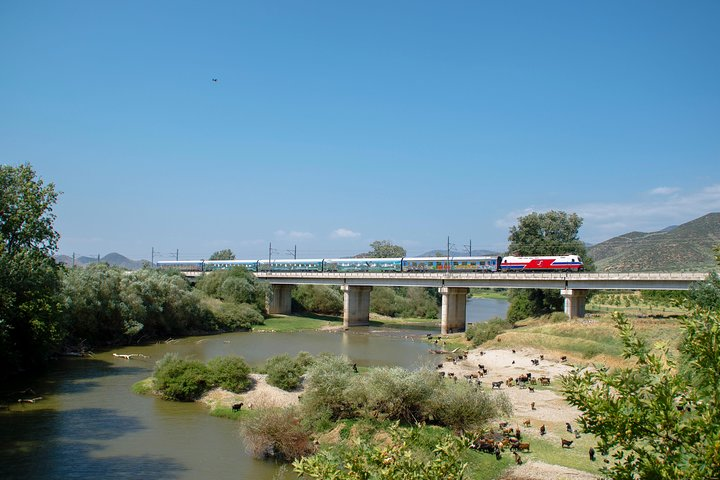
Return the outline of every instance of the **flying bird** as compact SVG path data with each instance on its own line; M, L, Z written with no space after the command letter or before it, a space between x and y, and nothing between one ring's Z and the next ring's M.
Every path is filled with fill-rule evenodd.
M218 81L218 79L217 78L213 78L212 81L213 82L217 83Z

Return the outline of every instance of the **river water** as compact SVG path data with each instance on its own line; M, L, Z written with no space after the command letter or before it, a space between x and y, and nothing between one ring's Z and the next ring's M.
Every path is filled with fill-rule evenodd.
M191 337L153 345L121 348L99 353L92 358L71 358L58 361L45 376L18 386L2 401L42 396L43 400L30 404L10 403L10 410L0 411L0 479L78 479L101 478L197 479L270 480L277 474L278 466L271 462L256 460L247 455L236 422L210 416L201 404L163 401L153 397L132 394L131 385L151 375L155 362L169 351L206 361L217 356L234 354L243 356L251 365L259 365L272 356L287 352L291 357L304 350L314 355L325 352L345 355L360 366L400 366L412 369L434 364L433 355L428 353L428 344L417 339L420 332L359 327L347 332L235 333L204 337ZM477 322L504 315L508 302L490 299L471 299L468 303L468 322ZM113 353L123 354L140 353L150 358L126 360L114 357ZM29 387L33 392L18 393Z

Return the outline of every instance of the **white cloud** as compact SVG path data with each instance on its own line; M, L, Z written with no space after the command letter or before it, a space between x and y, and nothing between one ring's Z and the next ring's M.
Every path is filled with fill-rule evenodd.
M639 231L650 232L660 230L669 226L684 223L712 212L720 212L720 184L715 184L695 192L679 193L680 189L664 187L653 189L654 197L636 201L620 202L602 202L573 205L531 207L510 212L495 221L496 227L508 230L512 226L517 224L517 218L533 212L544 212L555 210L577 213L584 220L580 239L593 243L600 242L630 231Z
M284 230L277 230L275 233L276 236L281 237L288 237L296 239L307 239L314 238L314 234L309 232L297 231L292 231L288 232Z
M334 238L352 238L359 237L361 234L348 229L342 228L340 228L335 230L331 233L331 237Z
M658 187L654 189L652 189L649 193L652 195L670 195L676 193L680 191L680 188L674 187Z

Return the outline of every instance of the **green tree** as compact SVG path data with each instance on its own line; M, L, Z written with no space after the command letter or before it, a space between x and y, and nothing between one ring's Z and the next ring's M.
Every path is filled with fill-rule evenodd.
M594 271L594 265L592 260L588 255L586 247L578 237L578 232L584 220L576 214L570 214L558 211L552 211L544 213L534 212L518 219L518 225L511 227L508 239L509 243L508 251L510 255L529 256L576 254L583 260L585 270ZM564 301L558 290L525 289L511 290L510 297L511 305L507 317L514 322L529 316L538 316L562 309Z
M59 296L61 267L52 259L59 237L53 226L55 216L52 211L58 197L53 183L44 184L29 164L15 167L0 164L0 273L0 357L0 376L15 372L21 369L26 370L42 366L49 357L54 354L64 335L59 319L61 304Z
M717 310L697 308L683 320L684 336L681 342L679 359L671 355L666 345L657 345L658 349L653 350L636 333L630 322L620 313L613 314L624 344L624 357L636 359L633 367L610 370L606 368L585 369L563 378L563 390L568 401L583 412L580 421L582 428L598 438L600 451L613 454L615 461L605 468L606 474L615 479L700 479L720 478L720 360L720 317Z
M405 257L407 253L403 247L394 244L388 240L379 240L371 243L370 246L372 250L366 253L358 255L359 258L396 258Z
M224 249L215 252L210 256L209 260L235 260L235 255L232 251L231 249Z

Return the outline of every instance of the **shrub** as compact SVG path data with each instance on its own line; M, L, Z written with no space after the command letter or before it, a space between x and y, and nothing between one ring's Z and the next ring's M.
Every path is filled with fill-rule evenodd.
M441 388L442 380L436 373L425 369L415 372L411 372L399 367L383 367L370 370L358 383L354 388L353 397L358 399L367 413L375 416L379 415L389 420L400 420L410 423L415 423L423 420L425 416L425 407L430 398Z
M249 329L253 325L264 324L264 318L257 308L248 304L240 304L229 302L224 302L215 312L216 319L220 326L227 330L235 330L243 328Z
M237 393L247 390L252 385L252 381L249 376L250 368L242 357L234 356L229 356L225 357L217 357L209 361L207 365L209 372L212 385Z
M207 366L198 360L181 359L175 353L169 353L156 363L155 372L156 387L163 397L171 400L192 401L198 398L212 387L212 383L210 372Z
M267 380L269 384L288 391L293 390L300 386L304 369L298 362L286 354L271 357L266 363L265 369L267 373Z
M491 395L486 391L478 389L469 383L461 382L444 382L442 391L431 397L429 404L429 415L439 424L450 428L457 432L465 432L478 429L494 418L512 415L512 406L510 401L504 393Z
M276 458L280 460L290 461L313 454L315 449L311 436L312 431L300 421L298 412L293 408L287 409L268 409L262 410L256 415L244 421L241 430L248 452L258 458Z
M504 331L512 327L511 323L498 317L496 317L488 321L480 323L475 323L467 326L465 334L467 339L472 342L473 346L475 347L487 341L491 340Z
M299 285L293 289L292 296L296 307L300 310L322 314L335 315L341 314L343 310L343 298L342 294L337 287L333 287L321 285Z
M346 357L336 356L324 354L319 356L309 368L307 372L302 403L303 411L306 417L313 419L326 418L337 419L350 416L353 411L355 402L350 400L347 393L356 375L353 371L351 365Z
M549 321L552 323L560 323L565 322L569 320L569 317L563 312L554 312L549 315Z

